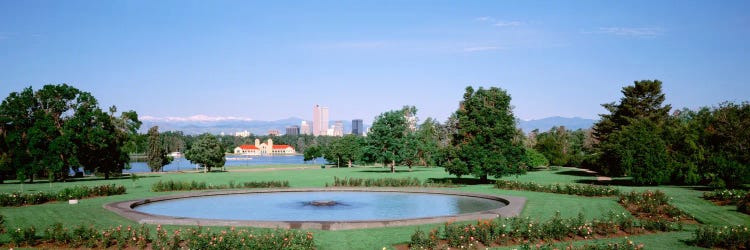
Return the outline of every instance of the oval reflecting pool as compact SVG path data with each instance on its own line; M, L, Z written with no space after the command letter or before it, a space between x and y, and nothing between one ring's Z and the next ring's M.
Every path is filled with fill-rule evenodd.
M181 218L190 218L228 220L272 221L351 221L392 220L448 216L471 213L496 209L506 206L506 203L497 200L466 196L428 193L346 191L317 191L315 192L284 192L231 194L193 197L152 202L136 206L132 209L144 213Z

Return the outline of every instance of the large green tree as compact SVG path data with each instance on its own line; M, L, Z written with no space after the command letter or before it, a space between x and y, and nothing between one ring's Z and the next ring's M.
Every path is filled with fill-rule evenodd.
M608 175L619 176L626 174L625 167L621 165L619 151L603 150L604 149L613 147L609 138L612 134L622 130L626 126L639 120L648 120L654 122L657 127L662 125L667 118L671 107L670 105L663 105L666 96L662 93L662 82L658 80L643 80L634 82L633 86L627 86L622 89L623 96L618 103L610 103L601 105L610 113L600 115L601 119L594 126L594 136L600 142L597 146L600 153L599 157L597 161L599 170Z
M117 118L101 110L96 99L89 93L65 84L59 85L46 85L36 92L30 87L20 92L12 92L0 106L0 132L4 151L0 169L4 171L1 178L12 175L21 180L28 179L32 182L35 177L47 176L50 180L66 178L70 170L78 171L79 166L92 171L102 171L107 178L113 165L118 166L125 165L128 160L121 147L124 143L122 139L127 137L127 133L120 133ZM131 124L138 124L137 115Z
M506 91L496 87L492 87L488 89L480 88L476 91L471 87L467 87L459 108L455 113L457 120L456 130L452 142L455 149L449 154L451 159L445 167L447 172L460 177L464 175L473 175L486 182L489 175L499 177L511 174L525 173L525 152L522 141L516 140L519 132L516 128L515 119L510 102L511 98Z
M412 132L409 117L415 117L416 113L416 108L412 106L407 106L400 110L394 110L385 112L377 116L374 121L367 136L367 145L366 153L375 161L390 167L391 172L395 172L395 164L410 156L404 154L409 152L403 151L406 144L407 136Z
M216 168L223 167L225 163L224 150L222 146L215 136L207 133L198 137L198 138L185 153L185 157L192 163L204 167L205 172L210 172L212 168Z
M158 126L152 126L148 131L148 141L147 160L147 164L152 172L157 172L161 171L164 166L170 163L170 160L164 147L158 130Z
M335 162L338 168L344 161L348 167L352 166L353 162L359 161L362 157L363 154L364 140L362 137L354 135L346 135L331 142L326 148L324 155L325 159L329 162Z

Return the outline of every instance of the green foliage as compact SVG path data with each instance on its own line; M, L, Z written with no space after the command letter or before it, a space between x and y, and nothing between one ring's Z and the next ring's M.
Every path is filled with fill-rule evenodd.
M322 157L322 151L320 147L318 146L309 146L304 152L304 161L308 161L313 160L317 158Z
M571 147L568 137L568 131L563 127L553 127L547 132L541 133L536 136L536 142L534 149L545 156L545 158L549 160L550 164L557 166L567 166L568 164Z
M158 126L152 126L148 131L148 143L147 160L147 164L152 172L159 172L162 170L163 166L169 164L171 160L167 155L166 151L162 145L158 130Z
M155 192L180 191L196 190L217 189L251 188L280 188L289 187L289 181L275 181L245 182L238 184L231 182L227 185L220 185L208 184L205 182L189 181L176 181L172 180L164 181L159 180L159 181L152 184L151 190Z
M662 89L662 82L658 80L645 80L641 81L636 81L633 86L627 86L623 88L622 92L624 96L618 104L613 103L603 104L602 106L609 111L609 114L600 114L601 120L594 125L594 135L599 142L597 146L601 153L598 163L599 170L605 174L616 176L626 175L631 168L622 166L623 163L630 163L632 168L633 163L627 160L621 160L629 157L621 157L621 151L616 150L619 147L635 147L628 145L622 145L622 141L618 144L611 141L612 136L634 122L646 120L652 122L647 124L658 125L665 121L671 108L670 105L661 106L665 99ZM646 180L647 183L657 182L661 181L661 176L655 180ZM643 138L646 140L653 140L653 138ZM635 132L639 132L637 128ZM655 135L647 135L652 137Z
M724 189L722 190L717 190L703 193L703 199L709 200L721 203L730 204L739 204L742 199L749 193L745 190L735 189L730 190L728 189Z
M531 182L524 182L501 180L497 180L495 186L497 188L501 189L522 190L540 192L586 196L592 197L605 196L612 196L620 194L620 190L614 187L606 186L601 186L582 184L572 184L568 183L563 185L559 184L552 184L544 185Z
M526 148L525 152L527 161L525 164L529 167L535 168L534 167L548 166L550 163L545 156L534 149L532 148Z
M77 186L65 188L55 193L46 192L22 193L0 193L0 206L4 207L9 206L21 206L41 204L51 201L66 201L70 199L78 199L101 196L108 196L124 194L126 192L126 188L121 185L110 184L91 187L85 186Z
M191 148L186 151L185 156L191 163L201 165L199 166L204 167L206 172L210 172L212 168L216 168L223 167L225 163L224 152L222 146L216 138L216 137L207 133L202 135L192 144Z
M671 171L668 166L667 144L660 138L660 130L658 125L648 120L642 120L634 121L630 125L623 127L621 131L614 132L610 135L608 143L602 147L603 153L609 155L621 172L632 177L634 183L642 185L655 185L667 183L670 179Z
M691 217L674 206L670 202L671 198L669 197L663 192L659 190L653 191L647 190L641 193L633 191L619 195L619 203L634 214L640 214L659 215L665 217L671 221L680 221L686 219L690 219Z
M749 194L744 195L742 199L738 201L737 206L738 211L746 214L750 214L750 193L747 193Z
M542 241L549 242L574 240L578 238L589 239L608 236L620 233L634 235L648 232L647 225L655 224L650 222L638 223L631 215L610 213L602 218L586 221L582 214L574 218L562 218L558 212L555 216L546 221L539 221L526 217L500 218L493 220L480 220L475 224L444 223L442 238L436 239L426 236L424 232L419 229L412 235L409 247L413 249L420 247L424 249L441 249L445 247L458 248L471 248L481 245L488 246L502 246L520 242L535 242ZM627 239L621 245L615 244L617 248L612 245L585 246L580 249L622 249L617 247L625 247L625 249L640 249L643 245L638 245ZM665 222L666 226L654 231L674 231L678 228L673 223ZM440 240L445 240L445 246L440 246ZM432 231L437 236L437 229Z
M346 163L350 167L353 162L360 161L362 158L364 153L363 148L365 144L364 138L356 135L347 135L333 140L324 150L324 158L329 162L336 162L337 167L341 167L342 163Z
M489 175L499 177L507 175L525 173L525 154L522 142L516 140L520 132L515 128L515 120L510 103L511 99L510 95L500 88L492 87L488 89L480 88L476 91L471 87L467 87L463 98L455 115L457 119L456 131L452 139L453 150L448 155L449 161L445 166L446 171L459 177L466 175L472 175L486 181Z
M412 106L406 106L401 110L394 110L382 113L376 117L368 133L366 143L365 156L374 162L379 162L391 167L391 171L395 173L395 163L405 161L412 161L415 156L412 145L407 145L414 140L410 136L413 132L410 127L410 119L415 119L416 112L416 108Z
M334 176L334 182L330 184L326 183L326 187L397 187L457 187L449 181L444 183L438 183L428 180L423 182L416 178L380 178L374 179L370 178L366 179L350 177L340 178Z
M3 234L7 232L7 228L6 228L4 216L0 214L0 234Z
M90 171L102 173L107 179L110 173L120 173L128 161L128 156L122 147L130 135L135 134L140 123L135 112L131 111L122 113L121 117L115 117L116 107L111 107L108 114L100 109L97 101L90 93L81 91L71 86L63 85L46 85L36 92L30 87L20 92L13 92L0 104L0 130L3 138L0 142L0 172L0 178L14 175L21 181L28 179L31 183L35 177L46 177L50 180L65 179L71 169L76 170L81 166Z
M34 246L37 240L36 235L36 230L34 226L31 226L26 228L18 228L15 230L10 230L9 235L11 244L15 246Z
M690 242L696 245L707 248L741 249L750 249L750 232L746 226L738 225L733 226L702 226L695 230L693 239Z

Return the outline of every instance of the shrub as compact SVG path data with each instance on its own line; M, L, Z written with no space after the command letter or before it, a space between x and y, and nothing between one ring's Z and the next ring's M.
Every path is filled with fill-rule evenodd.
M15 230L11 230L9 233L11 243L16 246L34 246L36 242L36 238L35 234L36 232L35 227L31 226L27 228L18 228Z
M620 193L619 189L608 186L600 186L584 184L553 184L543 185L532 182L524 182L501 180L497 180L495 186L496 188L503 189L520 190L540 192L586 196L592 197L617 195Z
M647 190L641 193L633 191L629 193L621 194L619 197L619 203L632 213L637 214L645 214L643 217L659 218L661 216L666 217L671 221L679 221L683 219L690 218L689 216L668 202L672 199L664 193L658 190L656 191Z
M247 188L276 188L289 187L289 181L245 182L241 184L235 184L234 181L230 181L229 185L220 185L206 184L206 182L198 182L194 180L189 182L187 181L176 181L172 180L164 181L160 180L152 185L151 190L155 192L176 191L202 190L211 189L218 189Z
M438 242L437 235L437 231L433 230L430 235L426 235L423 231L418 228L415 232L411 237L408 247L411 249L419 248L420 249L436 249Z
M694 234L694 238L690 241L695 245L708 248L716 248L718 247L732 249L737 249L741 248L750 249L750 232L746 226L736 225L738 226L711 226L699 227Z
M326 187L401 187L455 187L456 185L449 181L442 183L429 180L422 182L417 178L380 178L376 179L372 178L367 179L348 177L341 178L337 177L334 177L334 183L326 183Z
M78 199L101 196L109 196L123 194L126 192L125 186L112 184L91 187L85 186L77 186L65 188L55 193L42 192L26 193L20 193L16 192L10 193L0 193L0 206L21 206L41 204L51 201L63 201L71 199Z
M738 202L737 207L738 211L743 213L750 214L750 193L748 193Z

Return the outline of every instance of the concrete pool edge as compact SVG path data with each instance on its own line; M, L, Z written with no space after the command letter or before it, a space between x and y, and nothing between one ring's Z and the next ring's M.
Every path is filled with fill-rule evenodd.
M285 188L283 189L258 189L236 190L206 191L184 193L151 198L110 203L104 205L105 208L133 221L144 224L183 225L252 227L291 229L347 230L352 229L370 228L442 223L452 221L461 221L494 219L500 217L514 217L520 214L526 202L526 198L512 196L450 191L441 189L425 189L419 188L411 189L389 188ZM137 211L133 207L149 203L161 201L206 196L264 193L297 192L347 192L345 191L360 192L385 192L418 193L453 195L482 198L503 202L507 205L501 208L457 215L407 219L352 221L263 221L241 220L230 220L187 218L149 214Z

